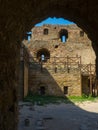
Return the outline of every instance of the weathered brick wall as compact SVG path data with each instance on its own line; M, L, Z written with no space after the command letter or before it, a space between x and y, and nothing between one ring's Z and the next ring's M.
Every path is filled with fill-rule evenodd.
M82 80L81 78L82 82L82 92L88 95L89 95L90 91L90 77L86 75L83 76L82 74Z
M1 45L0 50L0 62L1 60L0 65L0 130L14 130L12 129L16 130L17 122L18 124L18 117L17 113L18 109L17 103L18 99L17 101L17 96L18 80L19 64L19 51L20 47L18 43L16 41L13 45L12 43L8 44L6 40L7 45ZM14 56L14 60L13 58ZM14 49L11 49L12 48Z
M45 26L38 27L34 27L32 30L32 35L31 40L29 43L24 41L25 46L28 48L30 55L31 68L29 68L29 84L30 90L35 93L38 93L38 91L41 83L42 84L48 87L46 87L46 94L60 95L64 95L64 92L63 87L66 86L68 86L68 95L81 95L83 91L82 90L81 77L80 72L78 69L75 71L70 70L70 74L66 69L65 71L65 67L67 67L67 63L71 68L74 68L74 66L69 63L70 58L72 57L72 63L73 61L76 65L75 68L78 68L78 65L81 64L91 64L89 63L95 64L95 56L90 39L87 36L81 29L75 25L58 26L50 25L43 25ZM38 58L37 57L38 52L43 48L47 50L50 54L50 59L48 59L46 63L43 63L43 68L45 72L42 73L41 70L41 66ZM68 32L68 37L66 42L65 43L61 42L60 38L59 33L61 29L66 29ZM48 33L47 35L43 34L44 29L45 29L48 28ZM80 31L82 31L84 33L83 36L80 36ZM57 69L57 73L54 72L55 66ZM73 58L74 57L78 58L77 62L75 62L75 58ZM60 71L62 68L63 73ZM35 65L35 69L34 67Z
M77 56L75 55L81 56L81 60L82 64L88 64L90 63L95 64L95 57L96 59L95 53L92 47L92 43L90 39L87 36L85 32L83 36L80 36L80 31L83 31L80 28L75 25L58 26L45 25L41 27L35 27L31 30L33 31L30 43L25 43L25 45L29 48L31 55L31 57L36 57L37 53L40 50L38 49L44 48L48 49L51 55L51 57L60 57L73 56ZM60 38L59 33L61 29L66 29L68 32L68 37L66 42L64 43L61 42ZM49 29L49 33L48 35L44 35L43 32L44 28L48 28ZM56 47L57 45L57 49Z
M56 41L57 39L57 43L59 40L59 42L61 41L60 38L60 31L63 29L68 31L68 37L67 41L69 42L78 43L76 42L80 43L81 42L86 44L87 41L87 43L91 41L89 40L86 33L84 33L84 36L80 36L80 32L82 31L83 33L83 30L79 28L76 24L68 25L52 25L52 26L48 24L49 25L45 24L43 26L39 27L34 27L32 30L33 34L32 32L32 36L31 40L35 41L36 40L50 41L48 40L54 41L54 40ZM44 33L44 29L48 29L48 33L46 36Z
M29 86L30 92L31 90L34 94L35 93L39 94L39 90L41 86L44 86L45 88L45 94L48 95L64 96L64 86L68 86L68 94L66 95L73 95L80 96L81 94L81 76L80 71L76 69L77 70L70 69L69 73L67 70L67 69L60 70L60 69L55 72L54 68L50 69L46 68L42 68L44 69L41 71L40 66L34 69L34 65L32 65L31 69L30 67L29 76Z
M11 1L5 0L6 1L2 0L0 2L0 116L0 130L15 130L16 128L16 123L17 112L16 110L17 106L12 110L15 112L9 112L9 108L11 108L15 102L15 100L17 96L17 94L13 94L14 87L16 88L15 90L17 91L16 82L16 78L14 77L16 74L16 69L14 68L19 68L17 64L19 59L18 53L19 55L19 47L17 50L16 41L22 41L25 32L30 30L32 26L41 21L49 16L54 16L67 18L74 21L75 22L83 29L87 32L88 36L93 40L93 46L98 57L98 23L98 10L98 2L97 0L91 1L93 0L73 0L61 0L63 1L55 0L25 0L27 1L20 0L18 3L17 0L9 0ZM97 74L98 76L98 67L97 68L96 66ZM98 66L98 58L96 61L97 65Z

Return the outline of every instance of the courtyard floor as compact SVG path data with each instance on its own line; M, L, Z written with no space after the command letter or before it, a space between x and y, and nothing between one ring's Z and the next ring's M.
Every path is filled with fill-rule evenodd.
M75 103L63 104L65 103L57 104L50 104L42 106L36 105L32 105L32 103L26 102L19 102L19 119L18 130L98 130L98 101L94 102L86 101L87 102L79 103Z

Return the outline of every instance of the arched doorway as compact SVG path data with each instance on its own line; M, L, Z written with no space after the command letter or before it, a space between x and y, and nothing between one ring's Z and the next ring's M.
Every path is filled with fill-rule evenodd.
M39 83L37 87L38 88L37 91L38 95L39 95L43 96L47 94L48 87L46 83L45 84L43 80L43 83Z
M18 84L17 86L18 75L17 77L18 72L19 54L19 45L20 43L23 39L25 32L26 32L31 29L32 25L33 25L48 17L48 16L52 16L63 17L72 20L78 24L88 35L93 42L93 46L96 54L97 56L96 63L96 67L97 79L98 77L98 40L97 36L98 32L98 15L97 11L98 7L98 2L97 0L93 1L87 1L83 0L81 1L77 0L73 1L63 0L62 1L54 0L52 1L42 0L40 4L39 1L31 0L33 1L27 1L23 2L23 0L20 0L19 4L16 0L12 1L12 0L9 2L5 1L1 1L0 16L0 31L0 62L1 60L0 69L0 84L1 88L0 95L1 100L0 105L0 112L2 115L0 119L0 130L8 130L8 129L12 130L16 130L17 105L17 101L13 100L15 96L13 93L13 89L17 89ZM13 106L14 104L14 110L13 112L9 111L11 106ZM8 120L10 119L11 121Z
M40 90L38 91L40 91L40 95L45 95L45 86L40 86Z

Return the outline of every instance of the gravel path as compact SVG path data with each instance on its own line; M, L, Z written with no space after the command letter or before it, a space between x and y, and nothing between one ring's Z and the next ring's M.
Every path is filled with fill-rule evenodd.
M63 103L58 105L50 104L51 105L42 106L34 105L34 106L30 103L26 103L20 102L19 105L19 121L18 130L98 130L98 101L94 102L86 102L82 103L68 104L63 104Z

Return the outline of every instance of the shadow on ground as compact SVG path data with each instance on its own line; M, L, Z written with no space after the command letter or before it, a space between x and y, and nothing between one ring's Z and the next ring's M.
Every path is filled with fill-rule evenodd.
M76 103L75 104L71 102L67 104L63 103L57 104L48 104L43 106L35 105L29 102L20 102L19 105L19 121L18 130L24 129L25 130L98 130L98 101L96 102L92 102L88 101L90 102ZM27 119L27 123L26 121Z
M53 104L48 104L41 106L39 102L19 102L19 119L18 130L98 130L98 101L96 102L88 102L80 104L78 103L74 103L71 101L66 97L67 103L67 104L63 102L59 102L59 104L55 104L52 102ZM30 72L32 79L29 85L30 86L32 87L28 88L34 91L34 92L38 94L40 89L40 93L41 91L43 95L44 94L42 89L40 88L44 85L45 90L46 92L48 88L48 93L49 92L55 94L55 90L58 90L57 93L59 95L65 94L64 93L59 86L55 80L49 72L45 67L43 68L42 64L36 61L35 61L33 57L30 58L32 58L32 62L30 64L29 72ZM39 76L40 74L40 77L38 81L35 77ZM54 72L52 73L57 73L55 69L53 70ZM49 89L51 88L48 86L52 86L51 89L50 91ZM63 72L64 74L64 69ZM48 78L45 77L47 76ZM36 90L34 89L37 88Z

